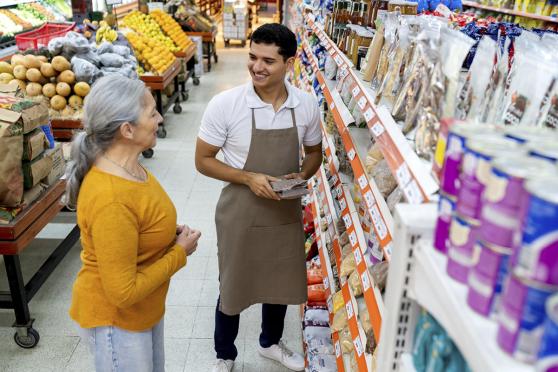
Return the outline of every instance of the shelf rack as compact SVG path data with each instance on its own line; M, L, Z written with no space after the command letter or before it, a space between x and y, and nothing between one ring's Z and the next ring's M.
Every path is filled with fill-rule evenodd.
M509 9L501 8L480 4L476 2L464 0L462 3L464 7L470 7L478 9L483 10L509 15L518 16L532 19L546 22L558 24L558 18L556 17L545 16Z

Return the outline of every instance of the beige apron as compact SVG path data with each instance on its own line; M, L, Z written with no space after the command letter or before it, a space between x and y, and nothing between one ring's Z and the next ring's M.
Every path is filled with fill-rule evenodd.
M275 201L258 197L246 185L230 184L223 189L216 210L216 218L218 253L220 280L220 311L228 315L235 315L253 304L259 303L280 304L300 304L306 302L307 296L306 274L301 199ZM247 159L243 169L250 172L266 174L276 177L300 171L299 154L299 141L294 110L291 111L293 126L285 129L265 130L257 129L252 108L252 129L251 142Z

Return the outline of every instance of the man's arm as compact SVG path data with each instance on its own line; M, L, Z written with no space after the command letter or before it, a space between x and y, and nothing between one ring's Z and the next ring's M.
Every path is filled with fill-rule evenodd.
M275 200L281 200L278 196L272 189L269 182L277 180L276 178L267 175L249 172L231 167L215 158L220 148L209 144L198 137L196 145L195 158L196 167L199 172L208 177L231 183L245 185L249 187L253 193L259 197Z
M318 170L322 163L323 158L322 153L322 142L314 146L304 146L304 150L305 154L303 161L302 168L300 173L296 173L290 174L285 176L286 179L292 179L301 178L307 180L311 178Z

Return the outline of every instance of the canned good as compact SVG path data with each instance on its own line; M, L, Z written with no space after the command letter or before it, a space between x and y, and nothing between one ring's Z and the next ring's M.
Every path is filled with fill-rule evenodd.
M493 161L488 183L483 196L484 201L504 206L513 209L518 209L520 206L520 198L525 192L525 180L543 174L549 174L556 173L556 168L548 162L538 158L530 157L522 154L512 156L498 157Z
M546 318L544 324L544 329L538 357L537 368L537 372L554 372L558 370L558 294L553 294L547 301L545 306L546 308Z
M448 135L446 149L444 155L444 163L441 176L440 189L447 195L457 197L460 186L459 178L466 144L468 139L481 134L494 133L495 130L493 126L467 123L459 123L452 126Z
M558 291L558 286L551 286L523 277L516 270L509 278L500 302L500 310L498 316L498 329L497 342L504 351L525 362L531 363L535 361L539 352L545 315L545 304L549 297Z
M498 307L499 299L502 292L503 283L508 274L509 266L509 260L511 253L511 249L494 246L482 241L478 241L475 247L476 252L474 256L478 257L478 261L474 266L469 274L468 283L469 288L467 302L471 308L482 315L487 316L494 312Z
M539 158L550 162L553 164L558 164L558 144L556 139L545 139L547 140L533 141L528 143L527 146L528 150L528 154L533 157Z
M528 209L524 223L522 245L519 252L518 268L528 277L550 285L558 285L558 174L551 177L541 177L527 182L526 188L529 194Z
M553 132L547 129L541 127L527 126L505 126L504 133L505 137L512 139L520 144L524 144L531 141L542 140L547 139L549 135L553 135Z
M447 272L449 276L462 283L467 283L469 271L473 264L474 246L477 239L477 234L479 226L479 221L470 219L455 213L451 222L448 246L448 257Z
M461 185L456 205L456 211L462 215L474 219L480 219L482 208L482 197L485 186L473 178L464 177L466 178L461 178Z
M434 240L434 247L439 251L445 254L447 253L450 226L453 214L455 210L455 198L440 191L438 206L438 217L436 225Z
M512 209L506 208L496 204L488 203L482 207L481 224L479 234L480 238L491 244L511 249L513 246L514 236L517 230L520 229L520 222L516 211Z

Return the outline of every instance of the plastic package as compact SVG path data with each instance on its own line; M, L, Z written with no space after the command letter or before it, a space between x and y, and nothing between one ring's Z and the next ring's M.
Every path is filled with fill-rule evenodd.
M341 291L339 291L335 293L333 297L333 313L337 313L341 308L344 308L345 302L344 304L344 299Z
M349 240L348 235L345 230L339 237L339 243L341 246L345 246L345 245L349 244Z
M379 190L384 198L385 199L390 195L397 186L397 181L393 176L389 167L386 160L382 159L375 167L370 174L375 180Z
M315 284L319 284L323 282L323 276L321 270L317 269L313 269L311 270L307 270L307 284L311 285Z
M356 264L355 259L353 254L351 254L346 257L342 260L340 275L342 277L348 277L356 268Z
M310 356L318 354L325 355L332 355L334 352L334 347L330 336L327 338L315 338L307 342L306 347L307 345L307 352Z
M325 289L323 284L317 284L313 285L309 285L307 288L308 294L308 302L317 303L322 303L326 301Z
M310 326L305 328L303 332L304 340L308 343L315 339L319 339L330 338L331 334L330 328L326 327L320 327Z
M112 43L105 41L97 47L97 50L98 54L113 53L114 53L114 46Z
M50 40L48 44L48 49L51 54L56 56L62 53L64 46L64 38L62 37L58 37Z
M388 208L393 215L395 208L395 207L398 203L402 202L404 198L404 194L401 188L397 187L388 197L386 201Z
M384 27L384 44L381 51L375 75L372 81L372 88L375 90L379 90L383 82L389 66L390 61L389 59L396 47L396 35L398 24L398 20L399 14L396 12L391 12L387 14Z
M123 57L124 58L128 58L131 54L131 50L127 46L121 45L115 45L113 49L114 49L114 53L119 55Z
M318 355L309 355L309 361L307 369L308 372L333 372L337 371L337 366L335 356L331 355L318 354Z
M380 291L384 291L386 285L389 267L389 261L383 261L373 265L370 269L370 273L374 282L376 286Z
M342 246L341 255L342 255L342 259L344 259L348 256L352 254L352 248L350 244L348 243L347 243Z
M363 289L361 281L359 274L357 270L355 270L349 277L348 281L351 288L352 289L355 296L361 296L363 293Z
M349 329L348 330L348 326L339 332L339 336L341 347L342 353L345 354L351 353L354 349L354 347Z
M321 309L314 309L308 308L305 313L304 320L306 322L310 322L323 323L328 324L329 322L329 314L327 310Z
M74 57L71 61L72 69L76 77L76 80L80 82L87 82L88 84L92 84L96 78L101 75L101 71L91 63L78 57Z
M115 53L105 53L100 56L102 66L109 67L119 68L123 66L125 62L125 59L121 56Z
M328 54L325 62L325 66L324 70L326 79L330 80L334 80L336 78L337 70L337 65L333 58Z
M99 55L94 51L90 50L90 51L86 53L76 54L74 57L80 58L87 61L91 63L97 67L101 67L101 59Z
M334 315L333 320L330 326L333 332L334 331L340 331L347 326L347 313L345 307L343 306L342 308L337 311Z

